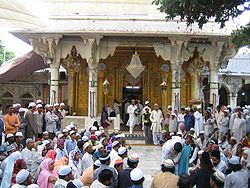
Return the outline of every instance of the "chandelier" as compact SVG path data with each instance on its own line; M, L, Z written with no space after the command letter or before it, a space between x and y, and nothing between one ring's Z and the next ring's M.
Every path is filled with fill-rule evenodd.
M137 53L136 51L134 55L133 53L130 64L126 66L127 71L136 79L144 70L145 68L145 66L143 66L140 59L138 54Z

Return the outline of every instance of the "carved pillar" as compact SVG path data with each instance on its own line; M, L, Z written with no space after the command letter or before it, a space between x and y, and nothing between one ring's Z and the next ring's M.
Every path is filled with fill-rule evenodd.
M53 104L59 102L61 101L58 101L59 93L59 70L60 64L58 63L54 63L50 65L51 74L50 77L51 75L50 82L50 104Z
M235 108L237 105L237 98L238 96L236 92L231 92L229 95L230 104L231 108Z
M93 67L89 69L89 87L88 104L88 116L92 118L97 116L97 68L93 68Z
M210 58L209 56L210 62L210 67L209 65L210 71L210 83L209 81L210 93L209 102L214 105L214 107L215 109L218 104L219 99L218 96L219 85L218 80L219 80L218 75L219 63L222 50L224 43L225 42L219 41L212 41L212 45L210 48Z
M184 43L184 41L182 40L171 40L172 45L171 50L171 60L172 78L172 109L176 109L176 110L180 111L180 105L181 107L180 100L180 80L181 72L182 58L182 47Z

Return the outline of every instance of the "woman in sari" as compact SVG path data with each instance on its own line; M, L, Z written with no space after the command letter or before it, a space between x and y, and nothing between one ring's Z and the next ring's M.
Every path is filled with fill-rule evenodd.
M52 159L48 158L47 158L43 160L40 166L41 167L41 171L38 177L37 183L40 188L53 188L56 181L57 181L58 177L57 173L55 172L54 171L54 161Z
M27 165L25 161L23 159L20 159L16 160L16 161L14 165L13 173L12 178L12 183L14 183L15 185L16 181L16 176L18 172L22 169L27 169Z
M58 173L58 169L59 170L61 166L68 165L69 161L67 157L63 157L61 158L57 161L55 162L54 167L54 171Z
M80 157L80 151L78 150L74 150L70 153L69 157L70 155L69 160L69 164L68 164L72 169L72 173L75 179L79 179L81 178L82 170L82 163Z

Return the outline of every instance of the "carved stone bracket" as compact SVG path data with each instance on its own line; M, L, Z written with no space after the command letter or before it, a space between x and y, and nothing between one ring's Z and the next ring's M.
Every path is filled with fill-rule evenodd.
M63 36L62 34L51 34L46 35L36 35L38 36L33 35L29 40L31 44L32 45L35 52L40 55L45 59L50 59L50 60L52 63L55 58L56 48L60 40Z

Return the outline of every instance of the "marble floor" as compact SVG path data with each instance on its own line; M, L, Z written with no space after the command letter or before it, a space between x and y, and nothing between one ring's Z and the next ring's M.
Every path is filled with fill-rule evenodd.
M155 175L160 173L161 155L161 148L160 146L156 146L136 145L131 145L132 149L131 148L130 153L136 153L139 155L140 159L139 166L137 166L143 170L145 179L144 184L144 188L150 188L152 179Z

